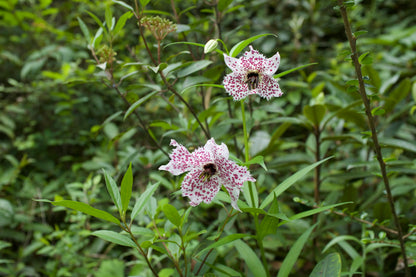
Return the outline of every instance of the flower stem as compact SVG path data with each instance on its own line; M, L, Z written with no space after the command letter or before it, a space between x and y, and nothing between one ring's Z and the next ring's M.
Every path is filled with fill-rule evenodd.
M245 162L248 162L249 160L249 151L248 136L246 124L245 111L244 100L242 100L240 101L241 105L242 121L243 125L244 141L245 151Z
M214 240L217 241L220 239L221 235L223 232L225 227L231 218L238 214L238 212L232 214L232 212L228 213L227 212L227 217L224 221L222 226L220 228L218 232L217 238ZM214 249L215 248L211 248L202 261L198 269L195 274L195 276L198 276L200 272L208 257Z
M347 38L349 42L352 53L351 57L359 84L359 92L365 107L365 111L368 119L368 123L372 134L373 145L380 168L383 181L385 186L387 197L398 233L398 241L399 239L405 270L405 276L410 277L410 270L409 270L403 234L399 219L396 212L394 201L391 191L385 163L382 154L380 145L378 139L374 118L371 112L370 102L367 96L361 70L361 65L359 61L356 45L356 38L352 32L346 8L343 4L343 0L338 0Z
M127 232L137 247L137 251L143 256L149 268L152 272L155 277L157 277L159 276L155 269L152 266L149 259L148 258L146 253L140 245L136 239L130 228L128 226L124 220L123 222L125 226L121 225L120 226L123 230Z
M268 264L266 259L265 254L262 237L260 235L260 227L259 223L258 216L257 214L254 214L254 219L256 231L256 238L258 245L260 249L263 266L266 272L268 277L270 276L270 274L268 270ZM246 123L245 111L244 100L240 100L241 106L242 119L244 136L245 156L245 162L247 163L249 160L249 148L248 135ZM255 203L254 195L253 191L255 184L251 182L248 182L249 189L252 207L255 207Z

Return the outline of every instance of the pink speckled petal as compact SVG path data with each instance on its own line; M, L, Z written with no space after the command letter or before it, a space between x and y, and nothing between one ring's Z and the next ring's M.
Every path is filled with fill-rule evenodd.
M159 167L159 170L164 170L168 171L172 174L175 175L179 175L187 171L189 171L193 168L198 165L192 156L186 148L178 143L174 140L172 138L170 145L176 147L173 151L169 156L171 159L167 165L163 165Z
M267 60L265 57L256 50L252 49L250 46L251 50L244 53L246 54L240 58L241 62L241 66L243 67L245 72L252 70L262 72L264 67L264 65Z
M270 100L272 97L279 97L283 95L283 93L280 88L278 82L271 76L267 75L263 75L260 83L258 88L256 89L256 93L262 97L268 99L266 100Z
M212 176L209 181L203 181L203 177L201 180L199 177L202 171L195 171L188 173L185 177L181 187L182 189L182 195L189 197L191 206L195 206L199 205L202 201L206 203L210 203L216 195L220 189L221 185L217 176Z
M277 70L279 66L280 62L280 55L278 51L275 55L265 61L263 66L262 71L264 74L273 75Z
M196 167L201 168L202 168L203 165L208 163L212 163L212 162L214 158L212 153L204 147L200 147L197 149L191 154L195 162Z
M241 212L240 208L239 208L237 203L241 189L240 189L236 187L230 187L225 185L225 187L227 190L230 196L231 204L234 209Z
M223 83L225 89L233 98L236 101L243 99L249 94L248 88L247 84L244 83L245 76L243 74L235 73L234 72L225 76Z
M227 146L223 143L220 145L216 144L215 140L214 138L210 138L212 139L208 140L204 147L204 149L212 153L212 156L216 158L215 159L221 158L226 159L228 159L229 155L229 152Z
M237 204L238 198L242 187L245 181L250 181L254 182L257 180L252 177L250 173L246 167L240 166L229 160L224 160L223 163L217 162L218 167L222 169L226 168L226 171L221 170L221 172L219 176L224 186L227 190L230 196L231 204L233 208L240 211Z
M224 54L224 60L227 66L234 72L243 72L243 70L240 59L235 58Z

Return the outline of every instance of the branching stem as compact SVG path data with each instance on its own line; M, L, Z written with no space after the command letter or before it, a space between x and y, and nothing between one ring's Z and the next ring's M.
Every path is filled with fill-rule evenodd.
M398 233L398 238L399 240L405 268L405 276L410 277L410 270L409 270L403 234L399 219L396 212L393 197L391 191L385 163L382 154L380 145L378 140L374 117L371 112L370 102L367 96L361 71L361 65L359 61L356 45L356 38L352 32L346 8L343 4L343 0L338 0L339 5L344 24L346 35L348 39L352 53L351 57L355 70L359 84L359 92L365 107L365 112L368 119L369 128L370 128L372 136L374 151L380 167L382 178L384 183L388 201L390 205L391 210Z

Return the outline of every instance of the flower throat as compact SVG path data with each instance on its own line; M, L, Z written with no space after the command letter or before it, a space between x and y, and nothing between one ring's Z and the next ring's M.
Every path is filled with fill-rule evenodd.
M258 88L260 76L258 72L256 71L251 71L247 73L246 77L244 82L248 85L249 90L252 90Z
M212 163L208 163L203 166L203 171L199 176L200 179L203 178L203 181L209 181L212 176L216 174L217 170L217 169L216 165Z

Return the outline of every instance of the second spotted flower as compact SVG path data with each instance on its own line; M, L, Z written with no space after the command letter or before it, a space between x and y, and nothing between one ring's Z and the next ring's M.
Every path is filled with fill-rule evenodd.
M245 181L256 181L250 174L247 168L238 165L229 159L229 152L227 147L224 143L217 145L212 137L204 146L197 149L191 153L183 146L178 143L174 140L171 140L171 145L176 147L170 155L171 159L167 165L160 166L158 170L164 170L168 171L174 175L179 175L185 172L188 172L182 183L182 195L189 197L191 206L198 206L202 201L206 203L210 203L223 185L227 190L231 199L231 204L234 209L239 210L237 202L242 186Z
M268 59L250 46L250 51L245 52L243 56L237 59L224 54L224 59L226 64L233 72L225 76L223 83L226 91L232 96L234 100L240 100L251 94L257 94L260 96L269 100L273 97L279 97L283 94L278 83L272 76L277 70L280 63L280 56L278 52L275 55Z

